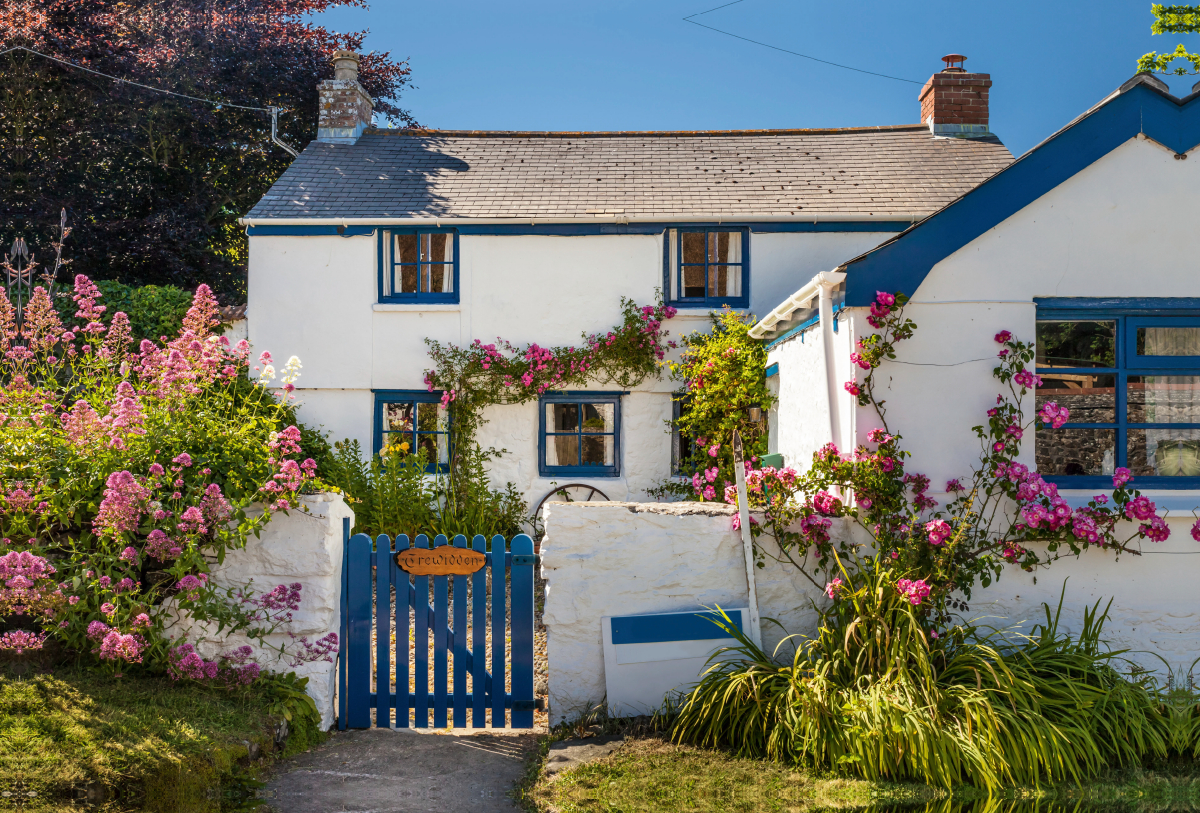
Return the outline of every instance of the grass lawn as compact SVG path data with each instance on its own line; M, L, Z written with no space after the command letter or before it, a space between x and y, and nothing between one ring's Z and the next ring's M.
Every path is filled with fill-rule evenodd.
M143 809L176 813L220 810L220 794L211 792L225 780L258 767L249 760L250 743L255 743L265 756L273 749L275 724L252 696L239 697L191 684L176 684L165 678L126 676L118 679L93 670L66 669L21 679L0 678L0 810L19 797L29 810L53 810L90 788L94 799L103 795L109 809ZM303 733L296 745L306 745Z
M1182 766L1157 773L1131 771L1106 777L1102 782L1083 788L1063 786L1037 792L1012 791L1003 799L989 799L969 786L951 794L923 785L867 782L853 779L819 777L776 763L733 757L723 752L678 745L652 737L630 741L611 756L566 772L551 782L542 776L524 794L530 808L570 813L589 811L653 813L786 813L817 808L838 809L878 806L882 808L909 806L935 813L970 810L976 813L1055 810L1200 811L1200 766Z

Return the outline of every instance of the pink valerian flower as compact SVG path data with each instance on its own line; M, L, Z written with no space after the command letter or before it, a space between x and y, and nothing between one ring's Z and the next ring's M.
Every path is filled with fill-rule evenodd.
M813 498L813 507L820 513L827 516L835 516L840 513L842 506L841 500L826 491L822 490L817 493Z
M182 327L184 331L202 337L210 333L213 328L220 324L219 305L209 286L202 284L197 287L193 298L193 302L184 318ZM270 354L264 354L268 359Z
M150 617L145 613L139 613L136 617L132 625L134 629L149 628L152 624Z
M827 597L832 600L837 600L838 594L844 590L844 582L840 577L836 577L829 582L828 582L824 589L824 592Z
M7 614L52 616L66 600L62 586L54 584L53 579L56 570L47 560L28 551L11 551L0 557L0 617Z
M138 557L136 549L131 546L127 546L121 553L118 558L129 563L134 564L138 561Z
M98 534L114 536L136 530L151 492L138 482L129 471L117 471L109 475L106 482L106 491L92 526Z
M1133 479L1132 471L1125 467L1118 467L1114 470L1113 479L1113 485L1114 489L1121 489Z
M104 660L120 660L132 663L141 663L143 651L146 645L144 638L137 634L123 634L114 628L106 634L102 640L97 655Z
M199 576L189 574L185 576L176 584L176 588L181 592L186 594L187 601L198 601L200 589L205 585L207 579L206 573Z
M897 583L896 587L898 593L912 605L916 606L921 604L923 600L929 596L931 589L924 579L917 580L901 579Z
M153 529L148 536L144 550L146 554L160 561L167 561L178 557L183 552L180 544L170 538L160 529Z
M200 508L196 506L190 506L180 515L180 521L176 526L178 530L186 534L206 534L208 530L204 522L204 518Z
M98 440L102 440L107 434L104 423L97 411L86 401L81 399L76 401L70 410L62 414L60 419L64 428L68 442L79 448L85 447Z
M951 493L958 493L966 490L959 479L955 478L947 481L945 488L946 492Z
M108 633L111 628L103 622L96 620L89 623L87 630L87 637L94 640L98 640Z
M204 519L210 523L219 523L227 520L232 513L232 509L229 502L224 498L220 486L216 483L211 483L206 487L204 496L200 503L200 511Z
M1024 369L1013 376L1013 381L1025 389L1034 389L1042 385L1042 381L1041 377L1029 371Z
M119 593L126 592L137 589L140 585L140 582L134 582L130 577L125 577L114 586L114 592Z
M926 523L925 528L930 544L939 546L945 542L952 534L952 529L950 525L943 520L934 520Z
M1002 330L996 334L994 338L997 343L1004 344L1012 340L1013 335L1010 331Z
M99 586L106 588L110 586L112 582L111 578L106 575L102 575L98 580Z
M320 661L333 663L333 658L339 649L339 639L337 633L330 633L311 644L305 636L298 639L301 649L289 664L294 667L306 663Z
M1050 402L1043 405L1039 410L1038 414L1042 421L1057 429L1064 425L1068 421L1070 413L1066 407L1059 407L1056 402Z
M101 607L101 611L104 615L111 616L115 613L116 609L115 605L110 602L105 602Z
M40 286L35 288L33 294L24 310L24 323L21 334L29 350L35 353L49 351L60 339L64 332L63 327L46 289Z
M34 651L42 649L47 633L40 634L23 630L13 630L0 635L0 651L10 651L19 656L30 650Z

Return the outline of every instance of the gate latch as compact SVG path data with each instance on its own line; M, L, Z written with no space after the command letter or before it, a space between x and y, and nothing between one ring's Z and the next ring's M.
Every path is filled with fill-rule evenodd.
M536 554L512 554L511 563L513 566L522 565L540 565L540 555Z

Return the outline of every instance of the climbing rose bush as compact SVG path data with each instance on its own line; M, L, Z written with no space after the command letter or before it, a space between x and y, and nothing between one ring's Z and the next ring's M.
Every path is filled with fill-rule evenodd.
M118 312L104 325L100 290L85 275L74 281L73 314L60 315L44 287L35 289L19 326L7 295L0 287L0 621L0 649L16 653L42 647L48 639L120 669L135 663L162 670L170 666L171 643L164 635L164 600L170 598L200 619L217 619L225 629L265 635L253 613L208 582L208 565L261 529L275 512L292 510L314 479L315 463L304 455L288 401L300 368L295 358L283 367L279 390L270 390L277 369L266 352L252 369L247 342L234 346L217 333L217 304L206 285L197 290L178 337L133 345L126 314ZM260 504L264 511L247 514L250 504Z
M1096 546L1118 555L1137 552L1142 541L1162 542L1170 531L1151 500L1133 488L1131 471L1121 467L1114 472L1111 492L1097 494L1085 505L1072 508L1053 485L1017 460L1025 436L1039 424L1057 428L1069 420L1069 410L1049 402L1028 419L1023 409L1041 379L1029 368L1036 349L1005 330L995 335L998 363L992 373L1002 387L984 422L972 428L980 445L979 463L971 475L946 482L949 503L943 507L929 495L930 478L907 469L900 435L889 428L883 403L874 396L874 375L886 359L895 358L895 344L911 337L918 326L902 314L907 297L880 291L867 320L880 332L860 338L851 359L860 372L844 387L861 405L873 407L880 426L867 432L867 443L845 453L831 443L816 452L808 472L746 466L749 508L761 513L762 521L751 526L753 535L774 537L782 559L796 566L815 586L835 601L886 571L882 581L903 600L919 608L931 627L950 623L950 610L965 610L975 585L988 586L1008 565L1031 571ZM878 555L869 559L861 555L850 529L856 525L866 533ZM736 488L725 488L725 501L737 504ZM1200 520L1191 533L1200 539ZM831 532L835 522L843 523L839 533Z

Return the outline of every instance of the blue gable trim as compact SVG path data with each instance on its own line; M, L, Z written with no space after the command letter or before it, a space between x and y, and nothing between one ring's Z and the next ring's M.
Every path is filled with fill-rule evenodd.
M459 224L447 222L444 229L452 229L461 235L508 235L585 236L619 234L661 234L666 228L679 227L680 223L639 223L631 224L591 223L569 224ZM721 222L721 227L738 228L749 228L753 233L900 232L912 225L907 221L863 221L811 222ZM271 224L249 226L246 230L248 236L358 236L371 235L376 229L433 228L426 226L406 226L402 224L387 226L361 226ZM696 221L695 225L706 225L701 221Z
M913 294L934 265L1140 133L1181 154L1200 144L1200 96L1192 95L1182 102L1139 83L1072 124L970 192L882 246L847 264L846 299L847 306L868 306L878 290Z

